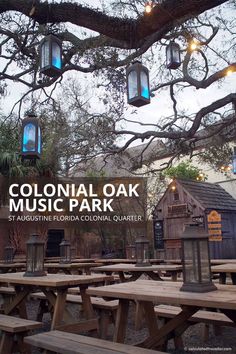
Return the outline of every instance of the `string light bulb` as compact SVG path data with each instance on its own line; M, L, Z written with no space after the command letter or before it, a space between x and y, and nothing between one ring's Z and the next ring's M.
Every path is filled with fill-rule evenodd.
M233 74L233 70L231 69L227 69L226 74L226 76L231 76L229 75Z
M152 1L148 1L145 5L145 13L150 14L151 13L154 6L154 3Z
M190 43L189 47L191 51L192 51L196 50L199 46L199 41L198 41L195 39L193 39Z

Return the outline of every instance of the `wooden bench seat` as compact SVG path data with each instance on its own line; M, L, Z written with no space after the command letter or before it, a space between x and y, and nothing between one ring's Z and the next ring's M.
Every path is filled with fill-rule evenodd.
M116 312L118 308L119 302L118 300L105 301L104 299L97 297L91 297L91 302L94 308L98 311L99 315L99 322L100 334L101 338L107 338L107 333L108 327L110 323L115 323L116 316ZM40 307L39 312L37 318L38 320L42 320L43 312L45 312L45 308L46 308L45 304L46 298L45 294L43 292L31 293L31 298L39 300L44 303L40 303ZM66 301L67 303L76 304L82 305L82 299L80 295L67 294Z
M234 322L225 315L225 314L217 312L213 312L205 310L199 310L187 321L191 322L193 324L200 323L204 323L205 325L203 333L203 340L205 341L209 339L209 325L213 325L217 327L215 329L216 335L220 331L216 329L218 328L219 330L219 326L230 326L235 327L235 326ZM161 305L157 305L159 306L155 306L155 312L159 319L170 319L174 317L179 314L181 311L180 307L175 306Z
M0 289L0 294L5 295L15 295L15 291L14 287L1 286Z
M47 350L46 353L75 354L139 354L161 354L161 352L157 351L140 348L124 344L116 343L107 341L100 339L65 332L57 331L52 331L46 332L24 338L25 342L33 346Z
M217 325L228 326L235 326L234 322L228 318L225 314L221 313L208 311L204 310L198 310L189 320L189 321L194 322L200 322ZM161 305L157 305L159 306L155 306L155 313L159 316L157 317L168 318L172 318L177 315L182 311L179 307L175 306Z
M28 334L28 331L40 328L42 327L42 323L34 321L19 318L11 316L0 314L0 330L2 331L2 335L0 347L0 354L8 354L12 353L14 341L14 335L17 335L17 345L18 351L26 353L30 352L28 348L23 344L23 337Z

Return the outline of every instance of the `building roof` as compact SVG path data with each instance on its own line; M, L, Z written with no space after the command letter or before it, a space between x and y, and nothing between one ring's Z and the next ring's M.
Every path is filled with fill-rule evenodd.
M184 189L191 194L193 198L197 200L205 209L226 210L236 211L236 200L219 185L205 182L200 182L188 180L182 180L178 179L177 182L181 184Z
M150 143L142 144L128 148L124 152L117 154L106 156L106 154L98 156L97 157L87 161L86 163L81 163L74 167L71 173L71 177L81 177L85 175L89 171L103 172L106 176L110 176L114 177L117 176L122 177L120 176L126 177L131 176L133 171L139 168L144 164L150 163L161 157L160 152L164 151L165 145L161 140L156 140Z

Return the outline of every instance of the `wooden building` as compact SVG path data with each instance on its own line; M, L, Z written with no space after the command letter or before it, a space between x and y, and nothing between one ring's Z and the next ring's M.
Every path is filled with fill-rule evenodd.
M168 187L165 193L156 206L153 214L154 222L154 248L156 249L157 257L163 257L167 259L174 259L181 258L181 238L186 223L196 222L203 224L209 235L211 258L236 258L236 200L220 186L216 184L186 180L174 180Z

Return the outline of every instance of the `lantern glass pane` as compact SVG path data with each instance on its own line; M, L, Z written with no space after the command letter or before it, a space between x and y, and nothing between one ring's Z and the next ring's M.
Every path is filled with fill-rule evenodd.
M138 96L138 83L137 72L133 70L129 73L128 78L128 95L129 99L131 99Z
M147 99L151 98L150 97L148 82L148 78L147 73L142 70L140 75L141 87L141 96Z
M38 130L38 153L41 154L41 129L39 125Z
M171 46L168 46L166 52L166 56L167 66L171 64L172 62L171 50Z
M46 67L50 65L50 48L49 41L47 41L43 43L41 49L41 68L42 68Z
M34 152L36 149L36 127L34 124L30 123L29 123L25 125L23 132L23 152Z
M199 282L199 274L198 270L199 268L197 252L197 242L193 242L192 240L184 240L184 248L185 268L185 274L186 278L185 281L189 283L195 283Z
M234 155L233 158L233 173L236 174L236 155Z
M172 56L173 62L178 63L180 63L180 57L179 48L176 46L172 46Z
M55 68L61 69L62 65L61 58L61 50L59 44L55 42L52 42L52 66L57 67Z
M205 240L199 242L199 246L201 258L201 274L202 282L209 282L211 279L209 263L209 258L208 245L207 240Z

